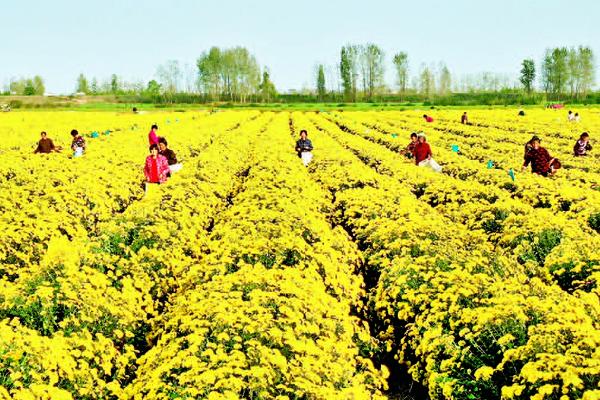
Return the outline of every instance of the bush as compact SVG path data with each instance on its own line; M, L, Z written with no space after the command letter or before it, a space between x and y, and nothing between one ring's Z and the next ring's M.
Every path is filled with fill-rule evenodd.
M595 213L589 217L588 222L589 226L593 229L598 233L600 233L600 213Z
M561 231L554 229L546 229L535 235L530 233L526 238L531 244L531 248L526 252L518 257L519 262L524 263L529 260L535 261L539 265L544 265L546 256L560 243L562 236Z

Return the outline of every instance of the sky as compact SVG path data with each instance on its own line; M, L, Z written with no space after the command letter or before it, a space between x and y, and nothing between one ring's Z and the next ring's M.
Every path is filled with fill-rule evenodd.
M114 73L129 81L146 81L156 78L156 68L170 59L193 67L199 55L212 46L228 47L245 46L255 55L259 63L268 67L279 91L314 86L314 70L317 63L333 66L338 62L340 49L344 44L373 42L385 50L387 65L387 82L393 84L391 57L398 51L408 52L412 74L416 73L422 63L438 65L443 60L454 75L473 74L485 71L517 75L523 58L532 58L538 63L547 47L588 45L600 58L600 0L507 0L497 1L475 0L432 0L425 2L413 0L255 0L251 1L235 0L161 0L60 0L16 1L0 0L0 88L12 78L27 77L39 74L45 79L47 92L62 94L73 93L78 73L104 80Z

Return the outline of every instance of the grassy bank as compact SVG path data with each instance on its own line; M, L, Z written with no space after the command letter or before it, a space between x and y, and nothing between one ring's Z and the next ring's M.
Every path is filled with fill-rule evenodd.
M253 109L275 111L331 111L335 110L362 111L391 110L404 110L419 109L423 110L438 109L489 109L522 108L526 109L537 108L544 108L546 104L520 105L447 105L431 104L427 102L386 102L364 103L340 103L334 102L314 103L308 102L286 103L234 103L228 102L200 103L151 103L125 102L122 97L114 96L86 96L82 97L62 96L51 97L41 96L2 96L0 100L0 104L9 104L12 111L23 110L67 110L92 111L131 112L134 108L140 111L187 111L198 110ZM567 109L597 108L599 105L566 105Z

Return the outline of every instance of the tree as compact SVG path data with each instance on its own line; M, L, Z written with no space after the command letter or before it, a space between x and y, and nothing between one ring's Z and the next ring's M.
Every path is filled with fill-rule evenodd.
M361 51L361 66L363 85L363 91L366 97L371 100L378 90L384 86L383 78L384 76L384 54L383 50L373 43L368 44L360 47Z
M555 99L560 99L568 90L571 97L576 98L587 93L594 83L594 72L593 51L589 48L580 46L579 48L573 48L559 47L550 49L546 49L543 60L541 69L542 75L542 86L547 95L551 96Z
M353 88L352 83L352 79L351 62L349 52L346 46L341 48L340 69L340 73L342 81L344 96L344 101L351 101Z
M431 99L433 95L435 88L435 79L433 74L430 68L424 65L422 65L420 74L419 79L419 83L420 93L426 97L427 99Z
M553 92L559 97L564 91L566 84L568 80L568 63L567 65L568 50L565 46L560 48L556 48L552 50L553 68L552 80L553 86Z
M451 90L452 80L451 74L449 70L445 64L441 64L440 70L439 85L439 91L438 91L441 96L445 96L449 94Z
M586 96L589 90L593 87L595 74L593 51L588 47L579 46L578 48L570 47L572 48L561 47L546 49L542 65L542 86L547 95L552 95L553 98L558 99L568 90L570 96L575 99Z
M77 79L77 83L76 92L88 94L90 91L88 86L88 82L86 78L82 72L78 77Z
M408 73L409 69L408 62L408 57L407 53L403 52L396 53L393 58L393 62L396 70L397 83L401 99L406 92L408 83Z
M252 95L262 91L261 86L261 74L260 67L254 56L245 47L238 47L227 49L221 49L214 47L207 52L202 53L197 62L199 87L214 100L227 99L231 101L236 101L244 102Z
M267 68L264 69L261 83L261 69L255 57L244 47L235 47L226 53L231 56L231 75L232 87L231 98L244 103L251 95L256 93L258 88L263 96L266 93L268 101L272 101L277 95L275 86L270 79L270 75ZM264 72L267 72L267 79L266 81Z
M32 79L27 79L25 82L25 84L23 90L23 95L27 96L31 96L36 94L36 89L35 87Z
M318 67L317 76L317 92L319 100L322 101L324 100L326 93L326 87L325 74L324 67L321 63Z
M578 50L579 54L579 62L581 70L581 75L580 92L584 98L594 85L595 81L595 70L594 55L592 49L589 47L582 47L580 46Z
M546 94L548 96L552 89L552 77L553 61L551 51L548 49L546 49L542 63L541 74L542 72L542 88Z
M21 95L24 93L25 83L26 83L24 79L21 79L17 80L14 78L12 78L9 85L9 90L11 94L14 94Z
M328 92L333 93L342 93L341 78L339 64L334 65L329 65L325 67L325 71L327 87Z
M545 53L544 60L542 64L542 78L544 89L547 94L551 94L555 99L559 99L565 88L569 79L568 56L568 49L564 47L559 48L547 49Z
M145 92L148 95L153 97L157 97L160 95L161 91L161 86L156 80L152 80L148 82Z
M355 102L357 99L357 82L359 74L358 72L360 51L359 46L353 45L347 45L343 47L342 46L340 62L340 75L341 75L345 101L351 101Z
M120 87L119 80L116 74L112 74L111 76L110 83L110 90L112 94L116 94L120 91Z
M18 80L12 79L9 85L9 89L10 93L29 96L36 95L44 95L45 91L45 88L43 80L38 74L32 78L22 78Z
M178 61L174 60L168 60L165 64L161 65L157 68L157 75L162 86L165 92L169 94L173 94L177 92L179 87L179 82L181 78L181 70Z
M217 47L212 47L209 51L202 54L197 61L198 75L199 84L206 94L208 94L212 100L219 100L222 90L221 84L222 84L221 78L222 76L221 72L223 60L222 59L221 50Z
M32 84L34 89L34 94L36 95L40 95L40 96L45 94L45 87L44 82L42 77L38 75L37 75L35 76L34 76Z
M535 69L535 64L533 59L524 59L522 62L522 67L521 72L520 81L528 95L532 93L533 88L533 84L535 77L536 72Z
M90 88L92 94L96 95L99 94L99 88L97 79L94 77L92 80Z
M197 87L198 76L198 72L197 68L193 65L186 63L183 68L183 74L185 86L184 89L186 93L192 93L196 91Z
M277 96L277 92L275 86L270 79L269 71L265 68L263 72L262 82L260 84L260 89L261 97L263 102L270 102Z
M579 59L579 55L576 48L569 48L567 54L567 77L566 79L569 92L571 98L577 98L580 88L581 77L581 73Z

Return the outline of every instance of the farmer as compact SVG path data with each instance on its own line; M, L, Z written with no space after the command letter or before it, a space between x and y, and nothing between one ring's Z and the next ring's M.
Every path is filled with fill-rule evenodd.
M156 183L158 184L166 182L168 174L170 171L168 163L167 158L159 154L158 145L154 144L149 147L150 155L146 159L144 170L145 177L147 183Z
M461 117L461 123L464 124L468 124L468 119L467 112L464 112Z
M148 135L149 143L149 145L158 145L159 141L158 135L157 134L158 126L155 124L154 123L151 127L151 129Z
M573 149L574 151L574 155L577 156L583 156L587 155L587 151L591 150L592 148L590 144L589 143L589 135L587 132L583 132L580 137L575 144Z
M160 136L158 145L159 149L159 154L166 158L169 166L170 172L177 172L181 170L182 164L178 163L175 152L168 148L168 144L166 138Z
M418 142L418 140L417 133L413 132L410 136L410 142L406 147L405 149L400 152L400 154L405 156L410 159L411 158L413 158L413 153L414 149Z
M427 143L425 134L421 132L417 135L418 141L414 148L413 155L414 156L416 165L422 167L427 166L431 167L434 171L439 172L441 171L442 167L433 160L432 155L431 148L429 144Z
M417 142L413 149L413 154L415 161L416 165L419 165L423 161L429 160L431 158L432 154L430 145L426 141L426 135L420 132L417 136Z
M575 120L575 116L571 110L569 110L568 113L568 121L570 121L571 122Z
M534 135L529 141L530 142L525 143L525 154L523 155L523 159L527 159L527 153L529 153L532 149L533 151L533 141L534 143L537 139L538 143L540 140L540 138Z
M432 117L427 115L428 114L424 114L423 117L424 118L426 122L430 123L433 122L433 118Z
M307 137L307 131L303 129L300 132L300 138L301 139L297 140L295 150L301 159L305 167L311 162L313 156L312 155L313 146L311 141Z
M73 138L71 148L74 152L73 156L78 157L82 156L86 148L86 144L85 141L81 135L79 135L78 131L74 129L71 131L71 135Z
M525 114L524 110L520 110L518 114L518 116L525 116Z
M540 138L534 137L531 142L532 148L526 155L522 170L525 171L531 162L532 172L544 176L554 175L556 171L561 168L561 163L555 158L551 157L547 150L540 146Z
M575 113L574 118L574 122L578 122L580 121L580 117L578 113Z
M34 154L39 153L50 153L54 151L58 151L53 142L50 138L47 137L47 133L43 130L41 133L41 138L38 143L38 145L34 152Z

